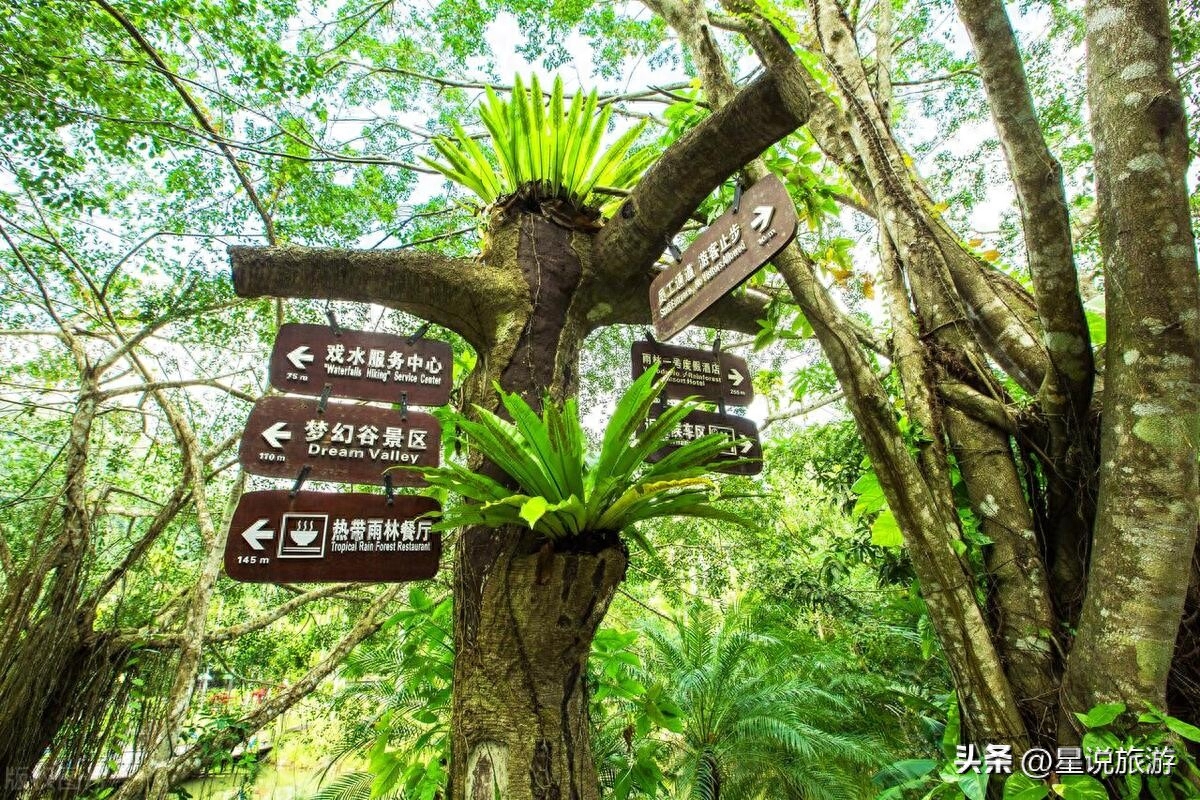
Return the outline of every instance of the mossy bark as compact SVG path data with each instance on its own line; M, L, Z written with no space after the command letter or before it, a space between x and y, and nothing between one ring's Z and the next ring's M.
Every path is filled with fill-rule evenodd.
M585 674L591 642L626 571L627 553L616 532L599 532L555 545L523 528L474 528L459 532L455 578L455 657L451 800L533 799L594 800L600 795L591 752ZM488 269L511 275L525 287L527 299L498 324L467 389L468 401L494 408L493 382L537 405L547 396L558 402L577 393L578 359L590 309L591 235L565 228L532 211L512 207L493 218L483 258Z

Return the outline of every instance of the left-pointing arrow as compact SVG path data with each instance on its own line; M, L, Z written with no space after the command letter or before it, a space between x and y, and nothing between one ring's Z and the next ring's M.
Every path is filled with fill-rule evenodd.
M305 364L313 362L315 358L309 351L308 346L302 345L287 353L287 357L296 369L306 370Z
M292 434L287 429L287 423L280 420L262 432L262 436L273 448L280 449L284 448L282 442L292 439Z
M266 518L261 518L248 528L242 532L242 536L252 549L257 550L264 550L262 542L272 539L274 535L274 531L263 528L270 520Z

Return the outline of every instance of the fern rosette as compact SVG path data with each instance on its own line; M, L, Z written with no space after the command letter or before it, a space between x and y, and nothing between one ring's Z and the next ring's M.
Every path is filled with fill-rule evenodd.
M508 485L452 461L440 467L400 467L421 473L431 486L458 495L463 501L444 507L434 531L478 525L490 527L524 526L556 542L587 533L620 532L647 546L633 526L643 520L670 516L714 519L744 525L742 518L712 504L721 490L708 474L730 446L728 437L713 433L685 444L651 465L645 459L663 446L671 432L697 404L692 399L666 408L647 424L653 406L666 380L656 380L657 364L637 379L620 400L607 426L599 453L593 461L586 458L586 441L573 398L560 406L547 399L540 417L518 394L498 391L511 422L480 406L474 406L475 419L456 412L445 412L469 444L510 478Z
M649 148L630 152L646 122L629 127L607 150L600 147L612 115L612 105L601 106L597 92L575 94L565 111L562 79L555 77L548 109L537 77L533 75L529 90L517 75L510 101L501 100L489 86L478 113L492 143L486 152L456 120L451 123L454 137L436 137L432 143L443 161L423 159L427 165L475 193L487 204L521 192L539 200L562 199L578 209L611 210L612 198L597 200L598 188L622 190L632 186L653 160L654 153Z

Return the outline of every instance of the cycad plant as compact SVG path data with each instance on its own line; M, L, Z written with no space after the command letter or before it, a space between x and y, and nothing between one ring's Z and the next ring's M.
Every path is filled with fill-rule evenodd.
M856 692L841 684L838 673L821 669L821 647L808 646L787 631L770 632L770 625L738 605L720 612L697 600L671 625L648 619L642 637L648 644L642 682L660 681L670 688L682 714L682 735L667 738L674 753L661 765L673 782L669 796L691 800L834 800L871 796L869 776L882 760L883 744L864 732L867 712Z
M601 450L593 461L585 456L585 438L574 398L559 406L547 398L540 417L518 394L498 391L512 423L485 408L474 406L475 420L455 411L444 412L471 446L510 477L515 489L453 461L436 468L401 467L421 473L432 486L452 492L465 500L446 507L433 529L444 530L477 524L490 527L525 526L555 543L589 533L622 532L645 545L632 525L647 519L670 516L711 518L744 525L743 519L710 504L719 493L717 485L707 474L731 444L724 434L712 434L691 441L652 465L644 463L697 404L689 400L663 409L657 418L645 424L664 385L654 365L633 383L618 402L604 434Z
M432 143L444 161L424 160L428 165L477 194L487 204L517 193L539 200L556 199L567 201L577 209L599 208L604 204L593 197L597 186L621 190L631 186L654 158L649 149L629 152L645 125L644 121L627 129L608 149L601 150L601 142L612 115L612 105L606 105L597 113L599 101L596 91L575 94L565 111L562 78L555 77L548 109L536 75L532 76L529 91L517 75L510 101L501 100L489 86L485 102L478 107L479 115L490 136L491 145L486 152L456 121L452 122L454 137L438 137Z

